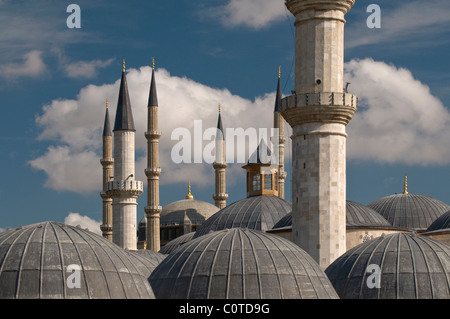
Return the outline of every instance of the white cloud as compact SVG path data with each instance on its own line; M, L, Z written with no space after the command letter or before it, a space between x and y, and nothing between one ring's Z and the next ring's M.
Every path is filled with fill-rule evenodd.
M11 63L0 65L0 76L6 79L16 79L20 77L35 77L41 75L46 69L45 63L43 61L41 56L43 51L36 50L32 50L24 55L22 63Z
M75 226L79 226L83 229L87 229L92 232L97 234L102 235L102 233L100 229L101 222L99 221L94 220L86 216L83 216L78 213L74 213L70 212L68 216L65 217L64 223L68 225Z
M215 15L220 17L221 22L226 26L238 26L242 25L256 29L260 29L266 27L286 16L285 9L284 0L230 0L226 5L213 9L216 14Z
M447 164L450 160L450 142L446 132L450 131L450 113L440 100L433 96L427 86L414 78L410 71L370 59L353 60L345 64L345 80L351 83L349 91L359 96L359 109L348 126L348 155L350 159L371 160L387 163L399 163L424 165L435 164Z
M46 153L28 162L33 168L45 171L48 177L45 186L55 190L73 191L81 194L100 190L102 169L99 161L101 154L101 137L105 108L105 99L109 98L111 124L113 127L120 79L113 84L105 84L100 86L90 85L81 89L76 100L53 100L50 104L43 107L42 112L36 119L36 123L42 131L37 139L53 141L53 145L49 147ZM203 130L211 127L216 128L218 105L222 105L222 117L224 126L238 128L259 127L270 128L273 122L272 115L275 98L274 92L251 101L232 94L227 90L212 88L184 77L171 76L165 69L157 69L156 77L159 105L159 124L162 135L160 142L160 165L162 169L161 184L184 183L189 179L194 183L205 185L213 185L214 177L209 164L175 164L171 158L171 149L178 141L171 141L172 131L176 128L187 128L194 135L193 128L194 120L202 120ZM147 127L147 108L148 94L151 76L151 68L147 66L139 69L130 69L127 74L127 78L136 129L136 152L144 155L136 158L136 174L138 180L146 181L144 170L146 166L147 141L144 134ZM242 175L242 169L234 169L235 174L240 179ZM227 178L230 183L234 180L233 174L227 174ZM204 141L203 146L207 145L209 141ZM259 114L255 121L255 112Z

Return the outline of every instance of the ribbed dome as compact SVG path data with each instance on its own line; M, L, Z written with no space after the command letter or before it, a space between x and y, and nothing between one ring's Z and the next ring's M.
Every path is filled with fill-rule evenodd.
M393 227L387 220L374 210L364 205L351 201L346 200L346 227ZM273 229L275 229L292 226L292 212L291 212L278 221L274 226Z
M386 236L379 237L359 245L348 251L332 263L325 271L340 297L347 299L407 299L450 298L450 246L424 236L407 233L397 233ZM366 271L368 266L372 264L380 268L379 288L369 288L367 282L375 283L373 271Z
M428 196L415 194L395 194L377 200L367 205L379 213L394 226L402 228L408 228L416 230L425 230L439 217L450 209L448 205L438 200Z
M0 234L0 298L54 299L91 298L112 298L116 299L127 298L154 298L153 292L146 278L140 271L139 267L129 253L102 237L83 229L54 222L44 222L8 230ZM77 265L81 267L80 276L80 287L69 288L68 281L72 282L74 272L67 269L69 265Z
M135 265L139 266L142 273L147 279L150 275L166 256L160 253L145 249L138 249L140 250L127 251L133 258L137 259Z
M204 222L208 218L217 212L219 208L207 202L202 201L193 199L184 199L169 204L163 207L160 216L160 226L166 226L178 224L183 224L184 219L185 215L185 210L187 216L190 220L192 224L200 224Z
M153 272L149 280L157 298L190 299L235 299L302 298L306 299L327 298L338 298L328 279L315 261L305 252L296 245L289 241L280 237L249 229L234 228L215 232L195 239L185 244L170 254Z
M427 232L432 231L442 230L446 229L450 230L450 210L449 210L438 218L428 227Z
M269 195L259 195L246 198L236 202L222 209L203 223L195 233L194 238L207 234L213 231L238 227L264 231L272 229L275 223L292 210L291 203L277 196Z
M172 240L162 247L161 248L159 252L162 254L169 254L176 249L192 239L195 233L196 232L192 232L185 234Z
M377 212L371 208L362 204L347 200L346 205L346 227L376 226L374 227L384 226L391 227L392 225L382 216Z

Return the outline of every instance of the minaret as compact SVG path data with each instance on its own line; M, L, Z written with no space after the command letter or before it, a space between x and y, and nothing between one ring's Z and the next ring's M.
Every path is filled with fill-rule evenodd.
M213 164L213 167L215 171L215 193L213 194L213 198L215 201L215 205L220 209L226 207L226 202L228 195L226 192L226 172L227 164L225 158L225 136L221 116L221 109L219 104L219 111L217 129L215 151L215 160Z
M313 257L324 269L346 251L346 126L355 114L357 107L357 97L344 91L343 78L344 52L344 15L354 6L355 0L288 0L285 5L295 17L296 36L295 53L295 94L282 99L281 114L293 129L292 142L292 200L293 204L292 221L292 241L297 244Z
M114 180L109 182L107 194L112 197L113 215L113 242L124 249L133 250L137 250L137 229L136 225L137 211L137 199L143 192L143 182L135 180L135 129L130 100L127 85L125 70L125 61L123 61L123 67L116 114L115 122L113 131L114 135Z
M103 204L103 222L100 227L103 236L110 241L112 241L112 198L106 194L108 182L112 180L113 172L113 168L114 160L112 154L112 135L109 116L108 104L108 100L107 98L103 135L103 156L100 162L103 168L103 186L102 191L100 194Z
M274 136L278 139L278 143L274 143L274 145L278 145L278 163L279 167L278 172L278 196L283 199L285 198L285 179L287 174L284 169L284 147L286 139L284 132L284 120L280 112L282 94L281 90L280 79L281 73L281 69L279 66L278 73L278 80L276 97L274 111L274 128L278 130L278 136Z
M158 127L158 103L155 79L155 72L154 59L152 59L152 76L149 93L148 106L148 121L147 132L144 133L147 140L147 157L148 155L147 168L145 171L147 178L148 187L147 192L147 206L144 208L147 216L147 228L146 232L147 240L147 249L157 252L160 250L160 214L162 210L159 200L159 177L161 173L161 169L159 166L159 141L161 134Z

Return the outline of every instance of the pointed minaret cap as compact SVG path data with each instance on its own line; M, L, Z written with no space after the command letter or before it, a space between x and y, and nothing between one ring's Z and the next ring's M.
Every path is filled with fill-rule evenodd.
M188 193L186 197L186 199L194 199L193 195L191 193L191 189L190 180L188 183Z
M407 176L405 173L404 184L404 189L403 194L408 194L407 187Z
M154 106L158 106L158 102L157 95L155 78L155 74L154 69L155 71L155 65L154 58L152 58L152 77L151 81L150 88L148 103L148 107Z
M274 114L276 112L280 112L281 102L282 96L280 80L281 72L281 67L279 67L278 72L278 80L276 97L274 110Z
M110 123L109 114L108 99L106 99L106 107L105 118L104 125L103 136L112 136L111 128Z
M223 127L221 116L221 107L219 103L219 109L218 120L217 129L220 130L221 134L217 134L216 139L219 140L224 140L225 138L225 133Z
M134 121L133 118L131 106L127 84L125 69L125 60L123 60L122 76L120 85L118 101L115 122L114 127L114 131L122 130L131 131L135 131Z

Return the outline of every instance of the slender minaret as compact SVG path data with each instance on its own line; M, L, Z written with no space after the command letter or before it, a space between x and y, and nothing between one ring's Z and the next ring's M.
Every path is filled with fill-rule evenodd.
M274 111L274 128L278 130L278 136L274 136L278 139L278 143L274 143L274 145L278 145L278 196L283 199L285 198L285 183L286 173L284 169L284 147L286 139L284 132L284 120L281 114L280 115L280 110L282 95L280 81L281 73L281 69L279 66L278 73L278 80L276 97Z
M113 168L114 160L112 154L112 133L110 123L108 105L108 100L107 98L103 135L103 156L100 162L103 168L103 186L102 191L100 194L103 204L103 222L100 227L103 236L110 241L112 241L112 198L106 194L108 182L111 181L113 174Z
M215 160L213 164L213 167L215 171L215 193L213 194L213 198L215 201L215 205L220 209L226 207L226 202L228 195L226 192L226 172L227 164L225 158L225 136L221 116L221 109L219 104L219 111L217 129L215 151Z
M148 155L147 167L145 171L147 178L148 187L147 192L147 205L145 208L147 219L147 228L146 232L147 242L147 249L157 252L160 250L160 214L162 210L159 200L159 177L161 173L161 169L159 166L159 141L161 134L158 127L158 103L155 79L155 72L154 59L152 59L152 76L149 93L148 106L148 123L147 132L144 133L147 140L147 157Z
M357 107L357 97L344 91L343 78L344 54L344 15L354 6L355 0L287 0L286 6L295 17L296 36L295 53L295 94L282 99L281 114L293 129L292 142L292 200L293 204L292 221L292 240L313 257L324 270L329 265L346 250L346 126L355 114Z
M135 129L130 100L127 85L125 70L125 61L123 61L123 67L116 114L115 122L113 131L114 135L114 180L109 182L107 194L112 197L113 215L113 242L124 249L133 250L137 250L137 199L143 192L143 182L135 180Z

